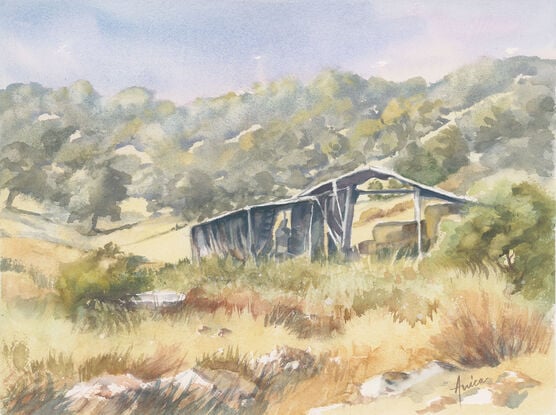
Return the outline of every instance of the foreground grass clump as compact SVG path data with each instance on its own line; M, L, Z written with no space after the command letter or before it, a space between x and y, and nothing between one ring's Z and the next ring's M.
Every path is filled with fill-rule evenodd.
M553 333L547 318L530 306L518 304L495 293L483 291L479 292L466 290L460 292L453 298L454 302L443 314L440 334L433 337L432 342L442 356L450 359L466 367L477 368L487 366L493 367L499 365L502 361L514 358L518 356L537 352L546 353L550 347Z
M332 316L336 319L348 321L352 316L364 314L367 310L386 307L397 321L407 321L414 325L432 318L437 308L439 288L431 288L430 277L422 275L411 260L400 260L394 264L384 261L370 263L364 260L349 262L344 261L315 263L303 257L280 263L270 261L259 264L237 262L230 258L207 258L196 264L184 261L176 265L168 265L158 271L154 279L154 285L158 288L168 288L193 294L189 297L193 302L197 297L197 289L202 288L204 297L213 297L213 306L219 303L228 308L232 297L247 293L253 301L249 303L248 309L264 311L270 324L278 322L293 326L295 332L303 332L305 337L316 330L307 330L309 323L305 315ZM331 329L319 332L335 332L335 327ZM333 326L338 322L332 321Z
M310 408L343 401L370 377L386 372L418 369L435 359L454 362L465 367L494 366L520 355L545 355L550 345L551 330L540 307L520 294L513 294L503 270L493 267L488 274L457 270L429 261L417 263L407 260L380 262L368 259L346 262L313 263L303 258L281 263L270 262L258 265L213 258L194 265L186 261L146 273L148 285L118 285L125 278L141 278L141 266L112 245L86 255L81 260L62 267L66 285L58 282L58 294L50 292L49 299L63 309L65 303L74 313L51 313L49 308L31 306L45 300L38 298L0 306L0 322L5 340L4 352L0 357L0 371L7 374L0 394L8 413L30 413L52 409L51 413L61 413L64 393L77 383L106 375L132 375L144 381L154 381L197 366L209 373L220 370L232 372L257 385L260 391L255 403L258 413L299 413ZM176 391L154 388L120 402L122 410L131 413L162 413L166 410L207 413L214 404L184 394L182 401L173 401ZM268 355L278 345L309 352L316 364L296 377L286 372L270 377L261 376L255 363L258 356ZM186 302L176 310L137 310L124 306L129 289L167 288L187 293ZM80 283L72 288L68 270L84 273ZM108 289L99 289L100 281L108 280ZM75 296L64 297L67 288Z

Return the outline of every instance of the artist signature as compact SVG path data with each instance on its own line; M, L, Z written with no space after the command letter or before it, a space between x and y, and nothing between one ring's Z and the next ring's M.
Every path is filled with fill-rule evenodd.
M462 401L462 393L472 389L476 388L485 383L490 383L490 378L479 378L475 379L472 374L467 382L462 381L461 377L462 376L458 375L454 388L449 389L454 392L458 397L460 405Z

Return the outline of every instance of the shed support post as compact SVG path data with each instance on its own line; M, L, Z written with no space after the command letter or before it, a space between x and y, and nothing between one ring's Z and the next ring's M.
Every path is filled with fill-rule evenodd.
M200 261L200 257L195 241L193 234L193 230L191 228L190 233L190 246L192 255L192 259L193 263L199 263Z
M251 208L247 206L247 219L248 231L247 236L248 252L249 256L253 257L253 242L252 227Z
M351 247L351 243L352 225L354 214L354 194L355 186L350 186L346 188L346 195L342 227L342 250L346 253L350 252Z
M307 247L304 247L308 253L310 260L313 256L312 233L313 229L313 225L314 207L314 203L313 201L311 202L310 219L308 233L308 237L305 242L307 243ZM308 250L307 248L308 245Z
M325 258L328 259L329 257L329 232L330 232L328 224L328 216L327 212L328 206L328 200L326 197L323 202L322 201L323 205L321 208L323 216L323 246Z
M417 235L417 246L418 258L422 258L422 240L421 217L421 203L420 190L417 186L414 189L414 213L416 225Z

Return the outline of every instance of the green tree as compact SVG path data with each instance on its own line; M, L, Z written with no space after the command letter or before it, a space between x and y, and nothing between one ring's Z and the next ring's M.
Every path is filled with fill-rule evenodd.
M90 233L98 233L97 227L98 219L102 217L109 217L113 221L120 220L121 209L119 203L127 198L127 190L126 186L131 183L131 178L129 174L119 171L107 164L99 168L79 170L70 181L70 185L74 188L75 193L70 202L70 209L71 213L67 222L73 222L77 220L85 220L90 217L91 223Z
M462 167L469 164L469 149L467 143L460 130L454 126L443 129L424 143L423 147L434 157L438 164L448 175L456 172Z
M515 291L521 291L527 298L538 298L554 302L554 229L556 210L555 202L541 187L528 182L517 184L498 183L478 204L470 207L463 221L455 226L444 241L442 249L456 264L476 268L489 264L493 264L501 269L508 277Z
M46 198L50 189L47 183L47 176L41 167L41 162L39 153L29 145L21 142L15 142L3 147L2 151L3 157L0 161L0 187L10 190L6 202L6 207L11 208L16 197L20 194L24 194L32 197L40 201Z
M395 170L402 175L407 177L429 185L437 184L446 178L446 172L430 152L419 146L414 142L410 142L406 147L403 152L395 161Z

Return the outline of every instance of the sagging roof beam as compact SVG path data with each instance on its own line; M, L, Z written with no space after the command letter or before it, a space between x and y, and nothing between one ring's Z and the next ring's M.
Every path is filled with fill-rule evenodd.
M366 190L356 189L357 192L361 195L370 195L377 194L375 195L388 194L412 194L414 191L411 189L386 189Z

